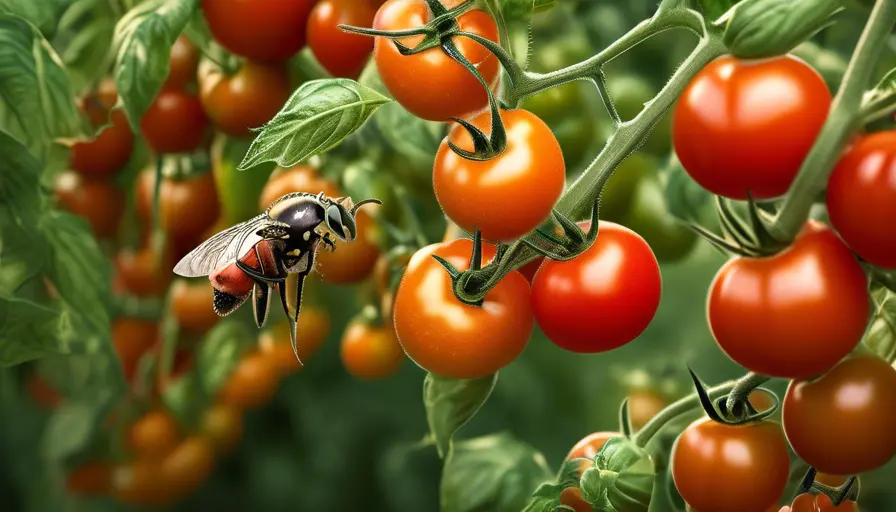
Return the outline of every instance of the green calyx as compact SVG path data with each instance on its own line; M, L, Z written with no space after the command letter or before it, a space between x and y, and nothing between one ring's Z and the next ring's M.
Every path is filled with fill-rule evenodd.
M724 40L734 56L741 58L765 58L784 54L832 23L832 17L843 9L842 0L745 0L734 7L727 18Z
M539 254L556 261L567 261L573 259L589 249L593 244L598 236L599 224L598 218L599 202L595 202L592 212L589 229L586 234L576 223L556 210L552 210L552 218L556 221L563 234L558 236L540 228L535 231L539 238L534 239L538 242L523 239L522 243Z
M752 373L739 380L727 397L720 398L714 402L707 391L706 387L693 370L689 368L690 374L694 383L701 405L709 418L718 423L735 426L758 422L768 418L776 412L780 404L778 397L772 392L759 386L771 378ZM773 402L772 407L758 412L748 399L750 393L755 390L763 392L772 398Z
M824 494L830 498L834 506L838 506L845 501L857 501L860 493L860 482L857 476L852 476L844 483L838 487L834 487L815 481L817 475L817 471L814 467L810 467L801 482L796 492L796 496L809 493L814 494Z
M481 44L497 56L503 64L509 57L500 46L487 39L472 33L461 31L456 19L471 9L474 5L473 0L468 0L449 10L444 7L439 0L425 0L432 15L432 20L422 27L404 30L389 31L342 25L338 27L345 31L364 35L390 38L402 56L414 55L435 48L440 48L448 56L460 64L480 82L487 94L491 116L491 134L487 135L473 124L458 118L454 118L470 135L473 142L473 151L467 150L459 147L449 140L448 145L455 153L466 159L477 161L489 160L503 153L507 144L506 131L501 118L499 105L489 85L481 75L475 65L470 62L456 46L453 37L468 37ZM423 35L423 39L415 47L410 47L401 42L401 38Z
M654 486L656 469L648 452L627 438L620 436L608 440L594 458L593 465L581 475L580 488L584 499L598 510L622 512L646 512L649 508Z
M765 214L748 194L746 206L747 220L735 211L733 201L717 196L717 208L722 234L718 235L695 223L690 223L689 227L723 253L755 258L772 256L787 248L789 243L778 240L770 234L764 218Z

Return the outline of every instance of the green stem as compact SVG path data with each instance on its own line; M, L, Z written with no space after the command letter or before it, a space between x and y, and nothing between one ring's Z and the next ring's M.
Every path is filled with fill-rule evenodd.
M863 96L870 83L878 59L886 44L896 20L896 0L877 0L849 63L839 90L832 103L831 110L821 131L789 191L778 215L768 231L777 239L787 242L795 237L807 220L813 203L825 187L829 176L850 136L861 124L861 109Z
M543 74L528 72L523 73L512 89L507 91L505 102L512 107L518 105L521 100L526 97L573 80L588 78L592 79L598 75L602 66L647 39L663 31L674 28L685 28L702 36L705 32L704 21L700 14L687 9L675 9L661 12L649 19L642 22L595 56L582 62L557 71Z
M892 115L896 110L896 93L892 93L865 104L862 108L861 119L861 123L866 125Z
M633 440L636 445L640 447L645 447L652 439L657 434L670 422L682 415L690 412L701 407L701 401L696 392L673 403L668 406L650 420L634 435ZM711 399L715 400L724 396L729 393L743 380L739 379L726 382L717 386L707 389L707 393Z
M750 372L739 380L736 385L729 394L726 403L726 407L728 411L733 411L738 402L746 401L753 390L771 379L770 377Z

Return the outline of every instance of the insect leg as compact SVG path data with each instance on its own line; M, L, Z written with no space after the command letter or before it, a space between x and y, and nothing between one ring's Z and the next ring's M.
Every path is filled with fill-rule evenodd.
M256 282L253 291L253 301L254 305L253 312L257 327L262 328L266 320L269 309L270 301L270 284L265 282Z
M296 335L297 323L301 308L304 281L313 268L313 263L314 251L309 253L308 266L301 272L295 273L296 285L296 289L293 297L294 301L294 307L290 308L290 298L288 294L287 286L288 280L283 281L278 284L282 305L286 314L289 328L291 344L297 360L301 363L297 350L297 342Z

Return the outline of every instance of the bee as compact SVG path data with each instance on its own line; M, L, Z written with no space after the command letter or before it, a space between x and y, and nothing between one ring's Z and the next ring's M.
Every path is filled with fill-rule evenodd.
M297 358L296 339L296 327L300 311L304 280L314 267L315 256L319 247L335 250L335 239L348 243L356 238L356 217L358 209L365 204L382 204L378 199L366 199L355 204L349 197L333 198L320 194L299 192L285 195L273 202L264 213L218 233L201 244L181 259L174 268L175 273L184 277L208 276L214 291L213 308L218 315L225 316L236 310L252 296L254 319L260 329L268 316L272 288L276 287L284 310L287 316L292 346Z

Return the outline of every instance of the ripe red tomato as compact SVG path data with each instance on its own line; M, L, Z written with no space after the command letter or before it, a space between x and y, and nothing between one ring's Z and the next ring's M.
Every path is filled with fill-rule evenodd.
M111 111L99 104L95 97L86 100L83 108L88 112L88 116L95 127L111 123L111 125L106 127L91 141L77 143L72 146L70 165L72 169L89 178L103 178L108 177L121 170L129 161L133 147L133 136L125 114L120 110Z
M110 490L111 486L112 467L109 463L103 462L93 462L77 467L66 476L66 490L72 494L84 496L94 496L106 494Z
M639 235L625 227L608 221L600 221L598 238L589 249L574 259L566 262L547 260L540 266L532 285L532 305L537 323L548 338L559 347L575 352L592 353L608 351L629 343L643 332L655 315L660 301L662 285L659 266L649 246ZM581 223L582 228L587 231L588 223Z
M140 358L155 346L158 335L158 325L152 321L123 317L116 320L112 326L112 340L121 364L124 375L127 381L132 381L135 375Z
M236 445L242 437L244 428L242 414L238 409L221 404L217 404L206 410L202 417L200 429L202 435L212 441L212 442L219 451L224 452L228 451Z
M798 456L821 472L837 475L852 475L872 470L888 462L896 453L896 370L884 361L872 356L860 356L845 360L815 381L792 381L783 400L782 417L787 438Z
M377 10L373 0L322 0L317 3L310 16L307 29L308 44L319 63L331 74L337 77L358 78L373 50L374 42L372 38L366 36L344 32L337 27L341 24L363 27L371 27Z
M789 55L752 61L726 56L716 59L697 74L682 94L674 110L673 141L676 153L687 172L702 186L715 194L737 199L745 199L748 191L753 198L761 199L779 196L786 192L825 121L831 102L831 95L821 75L803 61Z
M343 335L340 354L343 364L348 373L359 379L371 380L387 378L395 374L399 370L404 357L403 351L396 338L392 325L376 326L357 321L350 324Z
M159 192L159 214L161 227L175 242L191 249L200 242L208 229L217 222L220 214L220 205L213 173L209 171L197 173L181 179L163 177ZM153 194L155 183L155 170L151 167L144 170L138 178L136 188L136 200L138 213L148 226L152 219Z
M424 119L439 121L446 121L455 117L463 118L487 107L488 101L486 92L477 79L460 64L449 57L438 47L404 57L389 38L375 37L374 58L382 81L392 95L402 106L413 114ZM389 0L378 10L373 26L379 30L400 30L418 28L431 20L431 14L424 0ZM477 69L486 82L492 84L498 76L499 67L497 59L482 46L468 38L454 36L453 41L457 48ZM498 30L494 19L483 10L473 9L457 18L461 30L473 33L494 41L498 42ZM413 36L399 40L412 48L421 41L424 36ZM456 6L461 0L441 0L442 4L449 8Z
M446 377L471 379L491 375L517 358L526 346L534 325L529 298L529 287L524 277L517 272L511 272L487 294L481 307L463 304L456 298L447 272L432 256L437 255L445 259L461 270L468 269L472 246L472 240L460 239L444 243L430 245L418 251L411 259L397 290L393 310L395 329L399 340L407 355L421 367L435 374ZM482 244L483 265L494 259L496 247L489 244Z
M200 72L200 98L206 113L218 129L231 136L246 137L251 135L251 129L259 128L272 119L288 100L292 91L285 65L280 63L266 64L250 61L246 61L234 75L229 76L210 62L204 62Z
M700 512L754 512L767 509L777 504L787 484L789 473L790 461L787 443L779 425L774 422L764 421L738 426L730 426L715 422L707 417L693 422L676 441L671 454L671 469L675 485L686 503Z
M221 390L221 403L243 410L258 407L268 402L273 398L280 381L280 373L271 361L259 352L253 352L244 356L234 369L227 382Z
M75 172L62 172L57 178L55 185L55 195L60 205L66 210L86 219L89 224L94 235L100 238L109 238L115 236L125 208L125 195L123 191L112 183L84 178Z
M202 0L201 5L210 30L216 41L232 53L254 60L263 61L283 61L289 59L305 45L307 21L314 4L314 0Z
M174 282L169 292L169 298L173 314L181 328L188 333L203 334L212 328L220 318L215 312L213 306L214 295L212 287L205 281L197 283L181 279Z
M862 137L843 156L831 175L827 190L827 206L830 222L850 248L861 257L874 265L891 269L896 268L896 232L892 228L891 219L896 218L896 130L873 133Z
M141 130L150 148L157 153L177 153L188 152L196 149L203 143L208 122L199 99L194 95L183 90L169 90L161 91L144 114L141 120Z
M173 450L181 440L181 430L177 422L170 413L162 409L158 409L146 413L131 425L129 432L129 446L136 457L148 460L160 460Z
M508 240L517 238L533 230L547 218L563 190L565 182L565 166L560 146L550 129L541 119L527 111L519 109L500 112L509 137L504 153L486 161L476 161L463 158L449 148L449 141L462 149L473 151L471 135L458 124L441 144L436 156L433 172L434 190L440 205L449 218L468 231L478 228L486 240ZM490 129L490 112L485 111L472 119L471 123L487 133Z
M791 506L782 508L780 512L859 512L858 505L853 501L848 500L841 502L839 506L834 506L830 498L823 494L814 495L807 493L798 496L793 502Z
M302 308L296 328L296 350L302 362L298 361L292 348L288 327L284 321L264 330L260 335L258 341L259 350L284 374L300 370L319 350L330 332L330 317L326 309L312 306L305 304Z
M176 40L171 49L170 56L170 65L169 74L163 85L163 89L170 89L177 90L184 89L196 79L196 75L200 54L198 50L185 35L181 35Z
M708 301L708 319L711 330L719 345L731 359L747 369L765 375L786 378L809 378L820 374L832 367L856 346L864 333L869 313L866 276L848 249L830 229L819 224L809 224L790 248L774 256L763 258L732 257L718 272L711 286Z
M118 277L126 292L138 297L153 296L159 296L165 293L174 276L169 258L161 257L147 247L139 250L123 250L116 255L115 262Z

